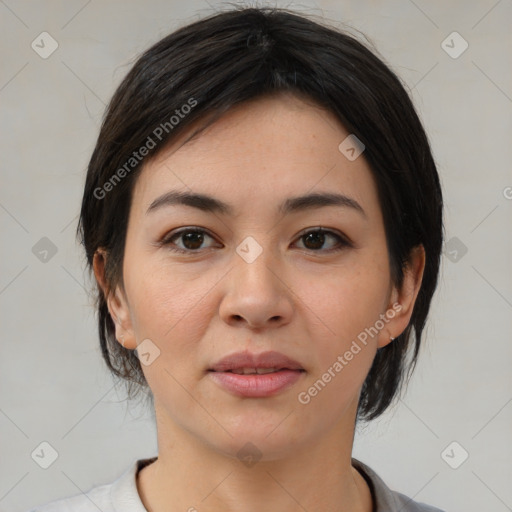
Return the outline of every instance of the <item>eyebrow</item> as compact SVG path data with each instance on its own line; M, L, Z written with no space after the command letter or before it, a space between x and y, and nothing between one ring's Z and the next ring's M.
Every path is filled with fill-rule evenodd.
M280 204L277 211L281 214L285 215L296 212L330 206L335 206L349 208L353 209L367 219L366 213L360 204L354 199L342 194L326 192L314 193L288 198ZM170 191L155 199L151 204L146 212L148 214L166 206L184 205L198 209L205 212L218 213L233 216L234 212L234 208L230 205L216 198L203 194L178 191Z

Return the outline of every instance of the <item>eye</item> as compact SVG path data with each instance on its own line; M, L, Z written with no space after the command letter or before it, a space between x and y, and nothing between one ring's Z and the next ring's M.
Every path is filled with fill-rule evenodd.
M200 252L201 247L206 238L215 239L203 229L199 228L193 228L187 227L171 233L160 241L160 245L165 246L171 251L181 253L189 253ZM347 247L353 247L352 243L342 236L330 230L326 230L322 228L317 228L308 230L300 235L299 240L305 240L305 249L314 252L333 252L340 251ZM328 238L334 239L336 243L333 248L321 250ZM176 245L175 240L181 240L182 246Z
M352 247L352 244L347 239L332 231L321 228L316 228L303 233L298 239L305 241L305 248L314 252L334 252L339 251L347 247ZM328 238L334 239L338 242L334 247L326 250L320 250Z
M205 230L197 228L184 228L176 232L172 233L161 241L161 245L167 246L168 249L174 252L185 253L196 252L200 249L205 237L212 238ZM177 239L181 239L184 247L176 246L173 241Z

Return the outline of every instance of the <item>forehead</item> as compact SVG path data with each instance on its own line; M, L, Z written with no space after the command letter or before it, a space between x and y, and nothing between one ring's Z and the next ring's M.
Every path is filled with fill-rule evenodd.
M211 195L233 205L235 209L262 204L282 203L285 198L323 190L340 193L351 196L371 212L377 202L377 192L371 171L363 155L351 161L340 151L339 146L350 134L333 114L312 102L289 94L281 94L250 101L234 107L198 135L187 141L201 123L192 125L143 167L134 191L134 205L146 211L154 199L169 190L180 190Z

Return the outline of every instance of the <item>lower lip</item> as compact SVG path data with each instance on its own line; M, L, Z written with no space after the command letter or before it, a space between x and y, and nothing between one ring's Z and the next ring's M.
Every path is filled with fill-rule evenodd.
M304 372L297 370L279 370L281 371L264 374L257 374L243 375L230 372L220 372L210 371L211 377L224 388L230 392L238 396L257 398L268 397L283 391L297 382L301 377Z

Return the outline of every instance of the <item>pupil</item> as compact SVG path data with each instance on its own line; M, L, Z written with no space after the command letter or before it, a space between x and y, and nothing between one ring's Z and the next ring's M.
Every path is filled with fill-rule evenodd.
M200 248L201 245L203 240L202 235L201 233L195 232L188 232L183 235L183 241L186 248L191 250ZM188 244L191 243L192 247ZM194 241L194 237L198 237L195 239Z
M305 245L307 246L308 245L307 241L309 241L313 238L313 246L315 247L308 247L311 248L319 248L323 246L324 240L325 235L322 233L310 233L306 235L306 241ZM320 243L315 244L315 238L317 239L317 243L320 236Z

